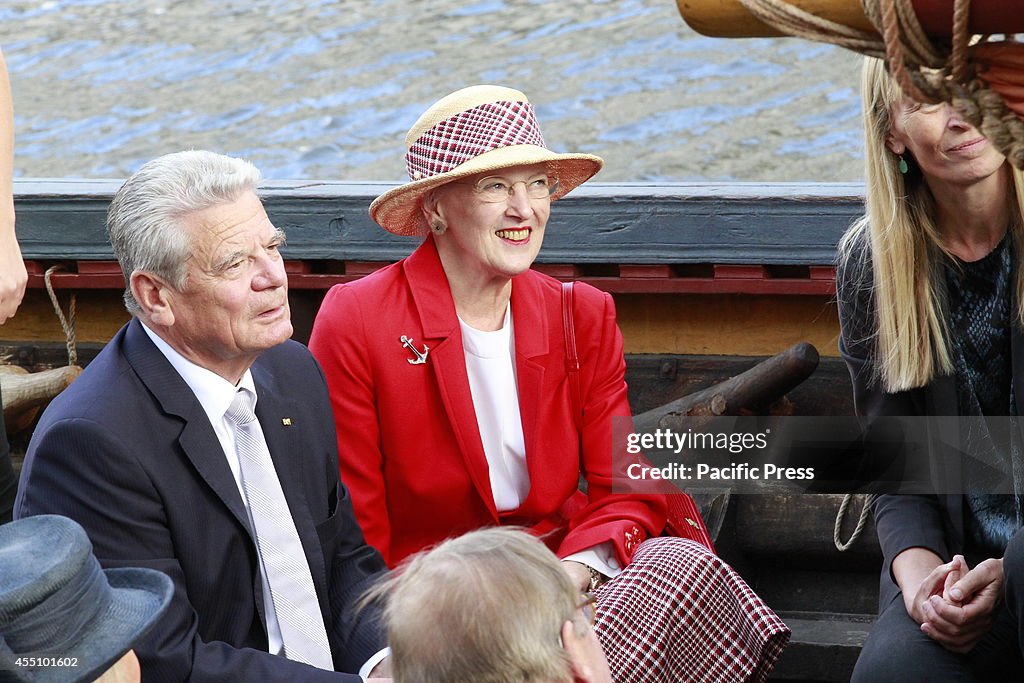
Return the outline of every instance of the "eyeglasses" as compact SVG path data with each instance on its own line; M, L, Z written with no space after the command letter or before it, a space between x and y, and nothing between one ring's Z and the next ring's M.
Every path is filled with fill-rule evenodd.
M558 178L545 175L528 180L511 182L499 177L487 177L472 185L474 191L482 201L490 203L506 202L512 197L515 186L523 183L527 196L533 199L541 199L549 197L557 190L559 183ZM469 185L471 183L457 183Z
M591 593L584 593L580 595L579 601L576 607L577 611L581 612L589 627L593 629L596 619L596 596ZM564 648L562 637L560 632L558 638L559 646Z
M583 593L580 597L580 601L577 607L587 621L589 626L593 627L596 619L596 596L591 593Z

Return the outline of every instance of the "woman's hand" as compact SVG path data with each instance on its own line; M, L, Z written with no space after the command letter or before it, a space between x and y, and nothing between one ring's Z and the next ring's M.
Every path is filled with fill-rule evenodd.
M589 586L590 580L590 571L587 566L579 562L568 560L562 560L561 565L569 576L574 586L576 586L581 593L586 592Z
M951 562L944 564L938 555L924 548L909 548L895 557L892 564L892 572L902 592L907 613L917 624L924 623L923 605L932 595L942 595L946 584L947 576L958 569L963 558L959 556L953 558Z
M1003 585L1003 565L1001 559L988 559L980 563L973 569L968 568L962 557L958 556L953 560L962 562L961 576L944 590L942 595L931 595L922 606L922 612L925 618L921 626L922 631L949 650L960 653L969 652L988 631L992 623L994 612L999 603Z

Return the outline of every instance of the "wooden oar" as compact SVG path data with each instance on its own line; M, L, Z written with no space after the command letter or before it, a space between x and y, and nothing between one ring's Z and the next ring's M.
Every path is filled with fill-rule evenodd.
M677 6L686 23L697 32L714 37L774 37L785 35L757 19L737 0L677 0ZM972 33L991 34L1024 32L1024 13L1018 0L972 0L969 25ZM874 28L864 12L860 0L787 0L794 6L822 18L863 31L874 32ZM953 0L911 0L918 18L927 34L933 38L946 38L951 36Z

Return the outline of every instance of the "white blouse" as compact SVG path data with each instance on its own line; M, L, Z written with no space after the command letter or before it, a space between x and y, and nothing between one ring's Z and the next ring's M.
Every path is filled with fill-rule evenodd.
M497 510L501 512L517 509L527 497L530 487L529 474L525 457L525 444L519 407L518 388L514 361L515 355L511 302L507 307L501 329L491 332L478 330L459 319L472 398L488 467L492 493ZM617 576L622 571L610 542L604 542L563 559L585 563L609 577Z
M525 456L525 445L519 406L517 379L514 364L514 338L512 332L511 304L506 309L502 328L496 331L479 331L459 319L472 398L485 454L488 463L491 488L497 511L516 510L528 496L530 485Z

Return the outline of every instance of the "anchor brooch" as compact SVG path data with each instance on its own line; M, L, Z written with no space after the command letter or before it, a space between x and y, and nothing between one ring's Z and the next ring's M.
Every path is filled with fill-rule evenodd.
M407 362L412 365L425 364L430 349L425 344L422 352L415 348L413 340L403 334L400 339L402 346L410 349L415 356L416 357L407 359Z

